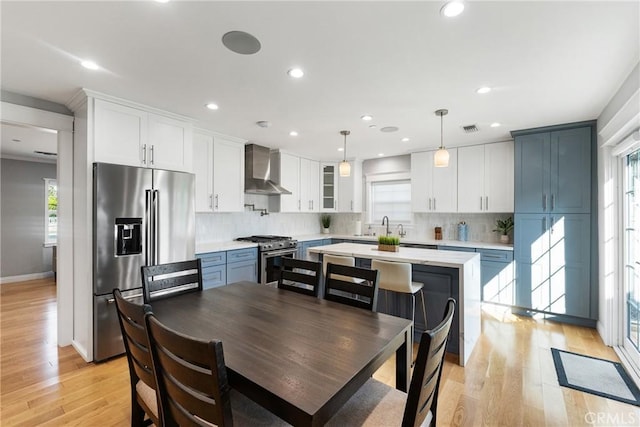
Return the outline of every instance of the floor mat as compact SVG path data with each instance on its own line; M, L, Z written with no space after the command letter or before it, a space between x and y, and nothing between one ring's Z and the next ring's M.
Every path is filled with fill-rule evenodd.
M640 407L640 391L633 381L628 375L620 363L556 349L551 348L558 379L560 385L596 395L635 405Z

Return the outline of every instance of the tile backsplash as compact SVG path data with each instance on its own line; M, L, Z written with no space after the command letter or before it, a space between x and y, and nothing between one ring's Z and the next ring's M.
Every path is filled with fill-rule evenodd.
M242 212L240 213L196 213L196 243L231 241L238 237L262 234L269 234L295 236L321 233L320 213L272 213L261 217L259 212ZM412 225L404 224L407 239L418 240L434 240L434 227L441 226L444 240L457 240L457 224L463 221L468 225L468 240L489 243L498 242L499 234L494 231L496 219L506 218L513 214L503 214L422 213L413 215ZM366 214L337 213L332 215L331 234L354 235L357 220L362 221L362 232L367 234L369 225L366 221ZM377 222L371 225L371 230L378 235L386 229ZM397 229L392 218L391 230L397 234Z

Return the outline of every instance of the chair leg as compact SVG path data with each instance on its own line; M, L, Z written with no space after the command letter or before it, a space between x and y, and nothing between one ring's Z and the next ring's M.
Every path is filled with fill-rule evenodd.
M426 331L428 329L425 302L423 289L420 289L421 298L422 304L423 313L424 323L424 327Z
M135 398L132 400L131 417L131 427L138 427L146 425L144 421L145 413L142 407L138 403Z

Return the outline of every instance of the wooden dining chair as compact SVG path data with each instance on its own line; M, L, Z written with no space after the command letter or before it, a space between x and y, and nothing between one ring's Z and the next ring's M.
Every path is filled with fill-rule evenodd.
M325 280L325 287L324 298L328 300L337 302L373 311L376 311L378 292L378 271L350 266L328 263Z
M278 288L300 293L312 296L317 297L319 292L321 274L320 273L322 264L318 262L297 259L285 257L283 259L278 282Z
M222 342L218 340L203 341L180 333L165 326L152 314L148 314L145 319L161 404L164 426L209 426L214 425L222 427L235 425L246 426L288 426L287 423L238 392L230 388L224 358Z
M447 304L443 321L433 329L422 333L415 365L408 393L404 393L396 389L371 378L363 385L326 425L331 427L354 426L383 426L388 427L401 425L402 427L435 426L436 422L438 393L447 342L455 310L455 299L449 298Z
M162 426L159 408L159 399L156 392L157 388L152 363L152 359L149 348L144 315L152 310L148 304L140 305L127 301L122 295L119 289L114 289L113 294L129 368L131 391L131 427L147 425L152 423L158 426ZM145 422L145 414L149 417Z
M142 266L141 271L143 292L145 304L157 299L169 297L185 293L197 291L202 291L203 287L201 260L198 258L193 260L155 265L151 266Z

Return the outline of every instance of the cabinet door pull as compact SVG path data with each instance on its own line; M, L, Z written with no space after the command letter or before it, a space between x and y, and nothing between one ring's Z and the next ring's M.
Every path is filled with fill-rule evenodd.
M147 160L146 157L146 153L147 145L145 144L143 144L142 151L142 163L146 165Z
M546 217L547 216L543 217L542 230L542 232L546 232L547 230L546 222L547 223Z
M551 222L550 227L550 233L553 234L554 224L555 220L554 222L554 218L552 215L551 219L550 224Z
M215 209L217 210L219 206L219 196L217 193L215 196Z
M436 199L434 196L433 201L433 210L435 211L437 210L436 205Z
M480 209L482 212L483 208L483 199L481 195L480 197Z
M154 163L154 145L151 145L150 148L150 164L153 165Z
M209 197L210 201L209 205L212 210L213 208L213 194L210 194Z
M350 206L351 208L352 213L354 209L353 204L353 200L351 200Z
M547 197L545 193L543 196L543 211L546 211L547 207Z
M428 201L428 210L432 210L431 198L429 196Z
M551 209L549 210L553 211L555 206L555 195L553 194L551 194Z
M299 198L298 203L298 209L300 212L301 208L301 201Z
M487 211L489 210L488 205L488 196L485 196L485 210Z

